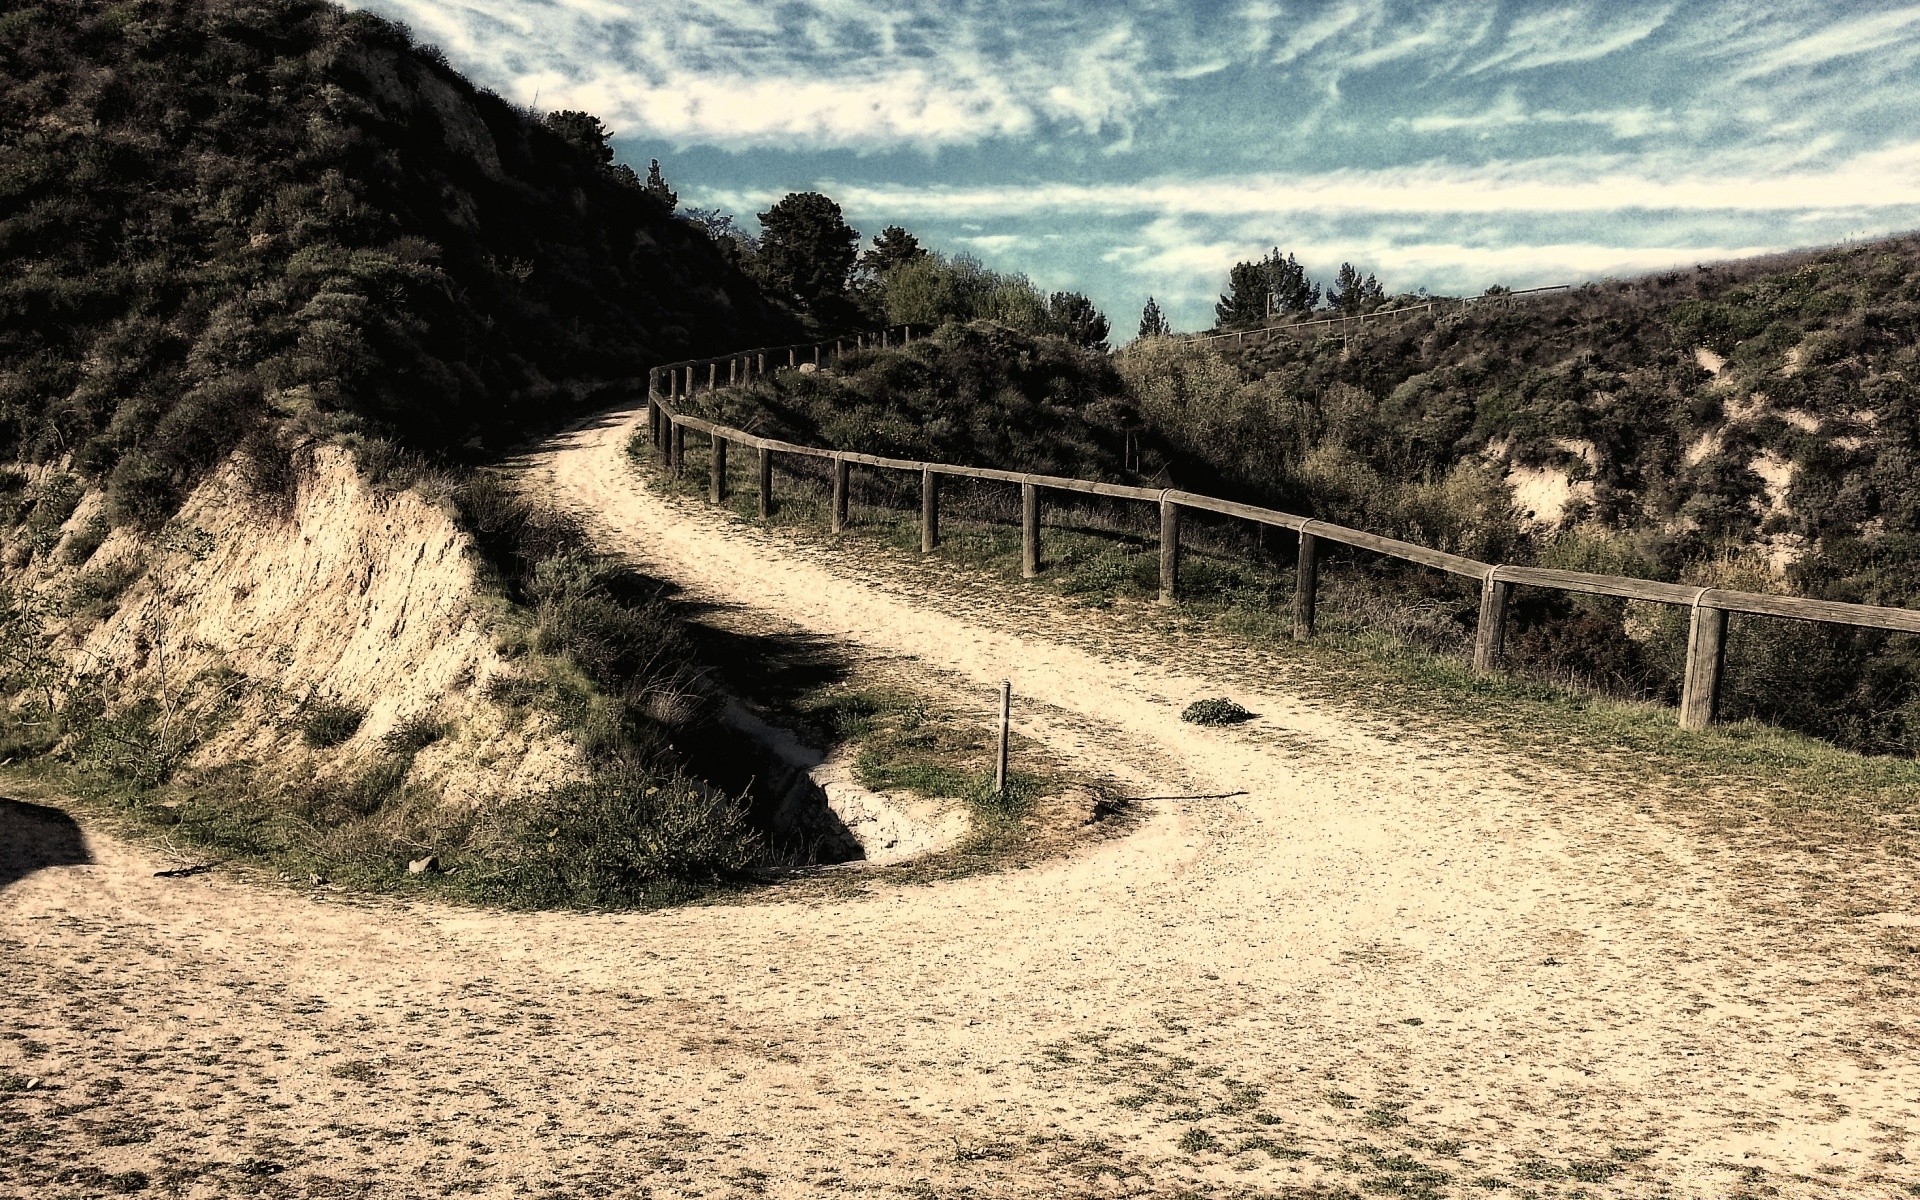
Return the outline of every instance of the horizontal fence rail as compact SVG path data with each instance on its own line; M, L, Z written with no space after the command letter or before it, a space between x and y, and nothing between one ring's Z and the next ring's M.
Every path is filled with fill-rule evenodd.
M1321 544L1330 541L1480 582L1482 596L1472 655L1476 672L1493 672L1501 661L1512 588L1522 586L1672 605L1691 610L1679 719L1683 728L1701 729L1714 721L1723 669L1728 613L1920 633L1920 610L1680 585L1648 579L1490 563L1300 515L1169 488L1151 488L1024 472L903 459L794 444L677 412L671 401L759 378L771 370L823 367L850 350L909 344L931 327L896 326L883 330L800 345L761 349L655 367L649 374L648 405L650 439L664 467L676 475L685 473L685 435L688 429L710 440L711 500L725 499L727 448L753 449L757 456L758 511L763 518L772 512L772 464L775 453L818 459L831 463L833 483L832 529L837 533L847 527L848 473L854 466L919 475L921 482L921 546L928 553L939 545L939 479L944 476L1010 483L1021 487L1022 575L1032 578L1042 570L1039 537L1042 492L1066 492L1154 504L1159 511L1159 600L1170 605L1179 598L1180 512L1187 509L1237 518L1298 534L1293 626L1296 638L1310 638L1314 631Z

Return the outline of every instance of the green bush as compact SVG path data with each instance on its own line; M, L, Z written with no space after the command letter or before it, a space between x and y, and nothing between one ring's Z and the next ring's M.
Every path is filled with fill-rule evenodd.
M699 888L740 878L760 857L761 837L748 822L745 804L684 776L627 768L602 771L592 780L555 789L514 820L503 854L507 865L488 887L493 899L525 907L607 907L657 904L682 897Z
M1211 698L1193 702L1181 713L1181 719L1187 722L1207 726L1220 726L1241 723L1252 719L1254 714L1233 701L1223 698Z
M320 701L308 705L300 720L300 731L306 744L315 748L331 748L343 744L356 734L366 715L365 709L334 701Z

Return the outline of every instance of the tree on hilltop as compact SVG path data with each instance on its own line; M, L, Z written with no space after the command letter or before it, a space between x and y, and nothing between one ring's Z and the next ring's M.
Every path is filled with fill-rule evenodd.
M763 231L759 241L759 263L768 286L808 308L845 295L849 275L856 260L860 234L845 223L840 206L823 194L791 193L758 216Z
M899 266L924 258L928 253L915 236L900 226L890 225L873 238L873 246L861 256L860 266L876 277L882 277Z
M1373 274L1362 275L1351 263L1342 262L1334 285L1326 292L1329 306L1344 313L1360 313L1368 310L1384 301L1384 289Z
M646 180L641 186L641 190L661 204L667 212L673 212L677 205L677 193L670 188L664 179L658 159L653 159Z
M1216 306L1217 324L1222 327L1255 325L1282 313L1310 311L1319 301L1320 289L1307 275L1304 268L1291 253L1283 256L1276 247L1260 260L1236 263L1230 272L1228 293L1222 296Z
M1154 297L1150 296L1142 312L1137 336L1143 338L1168 336L1171 332L1170 327Z
M582 111L566 110L549 113L544 122L545 126L568 142L584 151L603 167L611 166L615 157L610 144L611 131L595 115Z
M1083 347L1104 352L1108 349L1109 323L1107 318L1097 310L1087 296L1076 292L1054 292L1047 303L1047 317L1056 335Z

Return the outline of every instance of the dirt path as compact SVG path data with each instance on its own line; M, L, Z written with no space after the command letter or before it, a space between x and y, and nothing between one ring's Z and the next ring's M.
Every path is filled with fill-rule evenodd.
M877 569L645 490L620 452L634 414L622 413L561 438L524 464L530 481L588 516L642 567L739 613L769 612L878 661L906 656L982 688L1006 676L1026 699L1023 731L1159 797L1246 792L1230 800L1158 801L1138 832L1029 869L927 885L634 916L512 916L348 903L212 878L154 879L151 855L93 837L94 864L46 867L1 890L0 1156L86 1195L133 1171L194 1194L772 1195L1469 1194L1505 1183L1514 1195L1903 1195L1920 1179L1919 1088L1909 915L1757 906L1729 855L1640 812L1631 797L1555 796L1502 766L1261 687L1085 648L1075 613L1034 601L1012 614L918 596L910 573ZM1234 731L1204 731L1177 720L1185 702L1228 690L1262 718ZM56 834L16 813L17 844Z

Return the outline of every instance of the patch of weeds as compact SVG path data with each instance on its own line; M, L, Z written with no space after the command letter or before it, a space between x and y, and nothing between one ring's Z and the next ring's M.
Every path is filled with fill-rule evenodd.
M1178 1148L1187 1154L1197 1154L1216 1150L1220 1148L1221 1143L1215 1135L1197 1125L1187 1129L1178 1140Z
M1266 1153L1270 1157L1284 1161L1296 1161L1308 1158L1309 1152L1287 1145L1262 1134L1240 1140L1235 1152L1248 1152L1257 1151Z
M1625 1169L1624 1163L1608 1160L1574 1160L1569 1163L1566 1170L1568 1178L1579 1182L1596 1183L1605 1183Z
M1223 726L1241 723L1252 719L1255 714L1227 698L1211 698L1193 702L1180 714L1183 721L1204 726Z
M379 1080L380 1073L376 1065L368 1060L349 1060L329 1065L328 1074L335 1078L370 1084Z
M335 701L319 701L308 706L300 719L300 728L303 740L312 748L330 748L338 746L351 739L358 731L366 715L365 709Z
M381 737L380 742L383 749L392 754L414 754L444 737L446 733L445 725L431 714L418 714L401 721Z
M1328 1105L1336 1109L1345 1110L1351 1110L1356 1106L1357 1097L1339 1090L1328 1090L1323 1097Z
M1363 1115L1363 1122L1371 1128L1384 1129L1406 1124L1406 1119L1401 1111L1408 1106L1404 1103L1394 1102L1382 1102L1375 1107L1366 1111Z

